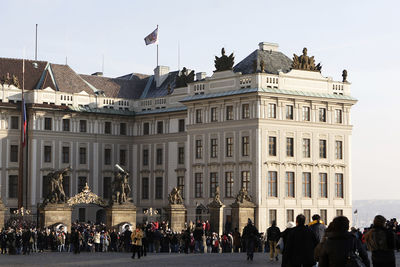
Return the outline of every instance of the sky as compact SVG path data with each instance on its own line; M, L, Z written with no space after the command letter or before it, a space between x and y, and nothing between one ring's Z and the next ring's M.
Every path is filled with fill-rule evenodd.
M185 1L112 1L38 0L34 1L0 0L0 20L1 36L0 57L20 58L24 56L33 59L35 48L35 24L38 24L38 59L63 64L67 62L78 73L88 74L104 70L104 76L117 77L131 72L152 74L156 64L156 45L145 46L143 39L159 25L159 64L178 70L178 46L180 68L185 67L212 75L214 55L219 55L222 47L229 53L234 52L237 63L258 48L258 42L277 42L281 51L291 58L293 53L300 54L303 47L308 47L308 55L314 55L317 62L323 63L322 74L340 81L342 70L347 69L352 95L359 101L351 110L353 126L352 151L353 199L399 199L400 177L400 125L399 121L400 79L400 24L398 12L400 1L294 1L252 1L219 0Z

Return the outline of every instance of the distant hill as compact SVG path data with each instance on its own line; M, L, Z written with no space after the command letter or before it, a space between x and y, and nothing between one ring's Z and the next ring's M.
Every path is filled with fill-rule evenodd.
M383 215L386 219L397 218L398 222L400 219L400 200L353 200L353 225L357 226L362 228L367 227L372 223L373 219L376 215ZM358 213L354 214L354 212L356 209Z

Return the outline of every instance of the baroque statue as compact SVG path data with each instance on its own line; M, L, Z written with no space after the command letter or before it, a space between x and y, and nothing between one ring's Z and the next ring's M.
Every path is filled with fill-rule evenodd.
M69 171L70 173L70 167L69 167L53 172L51 172L46 176L48 180L49 192L47 196L44 201L44 203L50 203L55 204L66 203L67 199L63 188L63 180L64 176L68 174Z
M215 191L214 197L211 203L208 204L208 207L215 207L219 208L224 205L223 204L220 197L220 187L218 186L216 186Z
M190 73L187 73L187 71L186 67L183 67L182 71L180 71L176 77L175 83L175 87L177 88L182 87L186 87L188 83L190 83L194 81L194 78L195 74L193 69Z
M321 72L322 66L319 62L316 66L315 63L314 56L310 57L307 54L307 48L303 48L303 53L301 56L297 56L295 53L293 56L292 69L306 70L311 71L316 71Z
M128 198L129 194L130 194L131 190L129 183L129 173L123 169L117 164L115 165L118 169L119 170L115 172L114 176L114 180L112 184L113 185L112 202L122 204L133 200L130 198Z
M347 76L348 74L346 69L344 69L342 73L342 78L343 78L342 82L349 82L347 80Z
M17 76L13 75L12 78L12 83L15 87L20 88L20 84Z
M232 52L229 56L226 56L225 54L225 50L223 47L221 50L221 57L219 57L215 56L215 62L214 60L215 66L215 72L228 70L232 70L234 63L234 56Z
M242 187L239 192L237 196L236 197L236 201L234 202L239 203L252 202L252 198L251 197L248 193L247 189L246 189L243 187Z
M176 187L174 187L171 192L168 196L169 205L170 204L183 204L183 199L181 195L180 189Z

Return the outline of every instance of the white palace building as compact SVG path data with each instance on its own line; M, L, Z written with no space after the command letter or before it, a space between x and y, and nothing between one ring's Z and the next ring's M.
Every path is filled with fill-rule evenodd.
M137 208L137 222L150 219L143 212L150 208L157 209L162 217L172 188L176 186L182 189L188 220L207 219L207 205L214 197L216 186L220 186L221 200L224 204L224 225L229 227L231 220L231 205L242 186L247 189L255 204L255 224L261 230L266 229L272 220L277 220L278 227L285 228L287 221L294 221L297 214L303 213L309 221L314 213L319 213L324 221L329 222L337 215L351 216L351 140L352 128L349 109L357 102L350 94L350 83L346 81L347 72L343 72L343 82L321 75L321 66L304 50L301 56L291 59L279 51L276 43L260 43L259 48L231 68L224 70L217 64L229 62L232 58L224 55L215 61L217 70L210 76L202 72L194 73L189 70L171 71L167 66L156 66L153 75L132 73L118 78L102 77L102 72L91 75L76 74L69 66L40 61L25 60L24 95L27 106L28 121L24 179L24 206L36 213L38 205L48 193L46 175L53 170L70 166L72 170L64 180L64 190L69 197L79 193L87 182L93 192L105 199L111 198L111 187L116 163L129 171L133 200ZM0 58L0 196L10 213L17 208L19 154L21 118L22 59ZM89 206L77 206L73 212L73 219L94 221L102 215L101 207Z

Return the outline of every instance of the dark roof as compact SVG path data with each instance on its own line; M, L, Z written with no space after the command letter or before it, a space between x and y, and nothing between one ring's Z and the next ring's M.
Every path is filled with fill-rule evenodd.
M155 79L152 79L151 84L147 85L142 95L141 94L141 98L148 98L163 97L167 95L168 95L168 86L170 85L171 90L170 93L172 93L175 87L175 81L177 74L178 76L178 71L171 71L173 72L169 72L168 76L164 81L159 87L156 87L156 84Z
M265 72L271 74L277 74L281 71L285 73L289 72L291 69L292 60L282 53L277 51L266 51L257 49L233 67L234 72L242 72L242 74L247 74L254 73L254 60L257 60L258 71L260 68L260 63L263 59L265 66Z
M49 62L43 61L25 60L25 67L24 84L25 89L32 90L30 89L35 89L40 80L43 72L48 63ZM17 77L21 88L22 87L23 75L22 76L23 64L23 59L4 58L0 58L0 81L9 73L10 77L14 75ZM37 68L34 68L36 64ZM36 63L35 65L32 63Z
M105 96L110 97L121 98L136 99L140 97L149 79L149 76L142 74L135 74L125 75L130 77L130 79L122 78L111 78L99 76L89 75L81 75L79 76L97 89L104 92Z
M77 74L67 65L51 64L50 66L53 73L57 89L62 92L73 93L78 93L84 91L89 94L93 94L94 92L85 82L81 77Z

